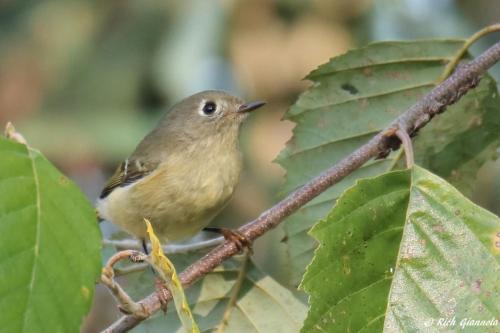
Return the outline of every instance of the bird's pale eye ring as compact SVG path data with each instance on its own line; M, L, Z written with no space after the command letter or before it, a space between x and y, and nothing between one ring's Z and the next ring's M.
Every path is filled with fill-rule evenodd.
M209 101L203 105L202 111L204 115L208 116L212 116L217 110L217 106L215 102Z

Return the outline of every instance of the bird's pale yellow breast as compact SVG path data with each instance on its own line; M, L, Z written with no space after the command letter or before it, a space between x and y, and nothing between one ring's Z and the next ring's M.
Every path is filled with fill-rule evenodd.
M204 147L193 147L191 152L186 151L182 154L174 154L165 159L154 172L132 185L113 191L100 205L105 213L104 217L111 220L122 227L127 231L141 238L145 236L144 218L148 218L152 223L155 230L162 239L177 240L192 236L198 232L212 220L228 202L238 182L241 169L241 154L236 146L228 146L216 138L208 138L204 145L211 146L205 153L198 151Z

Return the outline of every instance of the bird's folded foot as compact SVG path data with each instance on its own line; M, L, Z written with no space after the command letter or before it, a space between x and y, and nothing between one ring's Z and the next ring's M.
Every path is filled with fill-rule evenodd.
M165 286L163 282L160 278L156 278L155 281L155 287L157 296L160 303L161 308L165 315L167 313L168 295L168 290Z
M207 227L202 230L212 232L218 233L223 236L225 240L233 242L240 252L241 252L246 248L249 250L250 254L253 253L252 244L251 240L247 238L247 237L237 230L234 230L226 228Z

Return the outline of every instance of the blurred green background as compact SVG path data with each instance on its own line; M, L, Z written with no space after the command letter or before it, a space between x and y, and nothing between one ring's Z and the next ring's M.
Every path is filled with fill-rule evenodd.
M268 101L268 105L254 114L245 126L242 139L246 168L235 197L215 224L237 226L255 217L277 200L284 172L272 161L290 137L293 124L280 120L286 109L308 85L302 78L311 70L331 57L374 40L449 37L467 37L477 30L500 19L500 0L311 0L307 1L283 0L184 0L99 1L65 0L14 1L4 0L0 2L0 126L11 120L32 146L39 149L64 172L78 183L92 201L97 197L104 182L120 161L124 159L170 105L186 96L204 89L224 89L249 100L260 99ZM279 281L285 279L287 272L283 246L279 242L283 234L278 230L267 235L255 245L255 262ZM499 162L490 162L479 172L475 196L476 202L499 214L500 180ZM119 316L109 295L98 288L96 305L83 331L96 332ZM493 33L475 44L471 52L476 54L500 37ZM112 226L104 224L103 231L106 236L114 232ZM500 71L497 65L492 74L499 80Z

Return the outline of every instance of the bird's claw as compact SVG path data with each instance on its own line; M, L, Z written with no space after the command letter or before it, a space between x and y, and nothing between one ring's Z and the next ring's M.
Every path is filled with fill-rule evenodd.
M157 278L155 281L156 294L160 303L161 308L165 315L167 313L168 295L168 290L161 279Z
M221 233L225 239L226 240L232 242L233 242L240 252L244 252L243 251L246 247L252 255L253 251L252 246L252 241L239 231L237 230L225 229L221 229Z

